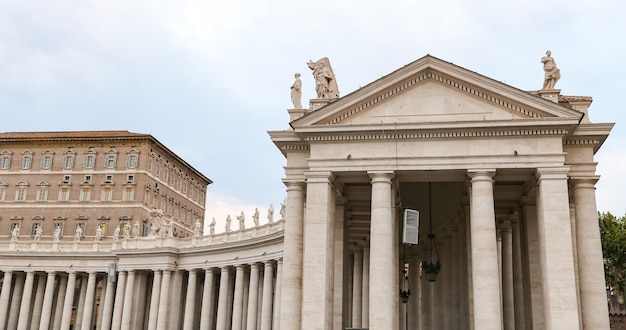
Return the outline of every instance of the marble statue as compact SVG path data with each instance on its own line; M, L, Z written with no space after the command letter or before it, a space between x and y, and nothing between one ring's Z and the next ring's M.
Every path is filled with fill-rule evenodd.
M166 217L163 221L163 225L161 227L159 231L161 233L161 237L173 237L173 232L172 223L170 219Z
M161 228L163 220L162 219L164 215L163 211L155 208L150 213L150 217L149 221L150 225L150 236L155 237L157 237Z
M215 227L216 223L215 218L213 218L209 226L210 235L214 235L215 233Z
M194 236L197 237L201 236L202 233L201 228L201 224L199 220L196 220L195 224L194 225Z
M239 221L239 229L240 231L245 230L245 216L243 211L242 211L240 216L237 216L237 220Z
M316 91L318 99L335 99L339 97L339 93L335 77L330 64L329 59L325 57L315 62L311 61L310 60L307 64L309 68L314 72L312 72L316 85Z
M137 220L136 220L133 225L132 229L133 235L133 237L140 237L140 235L139 224Z
M543 87L544 90L550 89L554 89L555 84L560 78L560 69L557 68L555 61L553 57L551 57L551 50L546 51L546 56L542 57L541 61L543 64L543 68L545 72Z
M96 241L100 241L102 237L102 229L100 225L98 223L97 229L96 227L96 232L94 240Z
M127 224L128 225L124 226L123 233L123 239L126 240L130 239L131 236L130 231L130 226Z
M281 217L280 219L283 220L285 219L286 209L286 200L282 203L281 204L281 208L279 212L279 213Z
M225 228L225 232L227 233L231 232L231 222L232 220L230 215L228 215L226 219Z
M120 228L121 227L117 226L114 231L113 235L113 239L115 242L119 241L120 232Z
M273 221L274 213L274 209L273 204L270 204L269 208L268 209L268 216L267 214L268 223L272 223Z
M11 241L17 242L20 234L20 228L21 227L17 226L11 231Z
M80 241L82 234L83 231L81 227L79 226L77 226L75 230L74 241Z
M61 229L60 227L56 227L53 232L53 233L52 237L54 242L59 242L60 240Z
M43 232L42 226L40 225L36 227L34 238L33 240L37 242L38 241L41 239Z
M253 218L254 226L257 227L259 226L259 212L258 208L255 208L255 212L252 218Z
M301 100L302 92L301 94L302 83L300 78L301 74L299 73L295 73L294 78L295 76L295 80L291 87L291 100L295 109L302 109L302 105Z

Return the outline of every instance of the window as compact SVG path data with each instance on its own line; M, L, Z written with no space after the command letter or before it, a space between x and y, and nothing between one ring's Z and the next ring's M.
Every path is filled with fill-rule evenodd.
M33 158L32 153L28 152L27 152L23 154L22 155L20 161L20 168L23 169L30 169L32 166L32 160Z
M16 191L15 200L18 201L24 201L26 200L28 184L25 182L20 182L17 184Z
M71 187L63 186L61 187L60 187L58 199L60 201L68 201L69 199L70 190L69 188Z
M8 151L4 151L0 156L0 169L8 169L10 168L11 160L12 153Z
M66 184L70 184L71 180L71 176L69 175L64 175L63 183Z
M91 175L85 175L84 180L85 183L91 183L92 177Z
M81 187L81 192L79 197L80 201L88 201L90 200L91 188L89 187Z
M60 220L55 221L54 225L54 229L53 231L58 229L59 231L59 237L62 237L63 235L64 221L65 223L64 219Z
M31 226L30 236L35 236L37 229L42 227L42 223L39 221L35 222L33 222Z
M52 168L53 158L53 153L48 151L46 151L42 156L41 160L41 164L40 164L42 169L50 169Z
M160 163L157 163L156 166L155 171L156 173L155 172L156 177L159 177L160 175Z
M112 199L112 188L110 187L103 187L102 192L102 198L100 198L104 201L111 201Z
M111 175L106 175L105 178L105 183L111 183L113 182L112 179L113 176Z
M20 225L20 221L19 220L15 220L10 223L9 234L9 236L11 236L13 232L14 229Z
M134 191L132 186L128 186L124 188L124 195L123 199L126 201L130 201L133 200L134 196Z
M134 181L134 175L128 175L127 180L128 183L133 183Z
M97 225L100 227L102 233L102 237L106 237L107 233L108 223L108 221L99 221Z
M181 176L177 176L176 181L176 189L179 190L181 189Z
M88 154L84 156L83 167L86 168L94 168L95 162L95 158L96 158L95 154Z
M117 155L115 154L107 154L105 158L104 168L114 168L116 167L116 163Z
M154 161L152 154L148 160L148 172L152 172L153 159Z
M48 198L49 184L45 182L43 182L39 184L37 188L37 193L36 200L39 201L46 201Z
M63 158L62 167L65 169L72 169L74 165L74 163L75 155L66 153Z
M138 164L138 155L136 154L128 154L126 160L126 167L129 168L136 168Z
M77 221L74 231L74 233L75 235L79 227L81 230L81 237L84 237L85 235L85 220L79 220L81 221Z
M7 184L3 182L0 181L0 201L4 201L5 197Z
M169 170L168 168L164 168L163 173L163 179L167 184L169 177Z

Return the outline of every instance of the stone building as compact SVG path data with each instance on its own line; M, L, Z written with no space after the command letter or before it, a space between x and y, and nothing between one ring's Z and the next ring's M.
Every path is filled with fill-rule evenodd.
M544 90L525 92L429 55L419 59L341 98L328 59L308 63L316 79L318 96L331 98L312 99L310 109L290 109L290 129L268 132L286 159L284 183L288 194L280 218L255 226L217 234L182 231L183 235L152 235L111 240L54 240L47 233L38 241L23 231L11 238L9 222L21 221L26 229L34 219L29 214L22 219L2 218L5 241L0 241L0 269L4 273L0 297L0 325L10 329L93 329L362 329L607 329L609 325L594 187L598 179L594 157L614 125L594 123L589 118L590 97L561 95L554 86L561 75L551 57L546 54ZM164 217L148 201L143 215L149 225ZM24 180L1 177L7 192ZM0 205L20 205L14 189ZM121 145L106 143L97 150L106 155L112 145L122 154ZM89 152L89 143L74 149L77 154ZM15 159L18 151L1 146ZM301 104L296 92L292 103ZM48 183L62 188L63 181ZM131 142L122 152L133 151Z

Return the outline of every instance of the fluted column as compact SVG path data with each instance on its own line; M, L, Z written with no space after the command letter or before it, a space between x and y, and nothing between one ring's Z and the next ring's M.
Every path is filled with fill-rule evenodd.
M258 302L259 280L259 267L258 263L254 263L250 265L250 276L249 295L248 299L247 322L246 330L257 330L257 318Z
M33 270L26 271L26 277L24 285L18 320L17 330L26 330L28 327L29 319L30 321L31 301L34 283L34 276L35 274Z
M272 288L273 280L273 261L266 261L264 269L263 288L263 294L261 316L261 330L271 330L272 324L272 296L273 292Z
M24 289L25 280L25 276L21 274L16 274L15 282L11 301L10 310L8 316L8 322L7 329L16 329L19 317L20 306Z
M334 259L334 217L335 195L332 184L334 178L331 172L325 171L316 172L312 171L306 173L307 181L307 188L304 241L304 257L302 287L302 324L313 329L332 329L333 313L333 301Z
M396 329L397 323L393 318L397 313L394 308L398 295L398 288L393 285L393 278L397 276L394 264L393 224L391 183L394 172L382 171L378 172L367 172L371 179L372 192L371 203L370 274L370 290L369 301L371 305L369 311L369 321L371 329Z
M96 277L96 272L89 272L88 277L86 293L85 299L83 316L82 321L82 330L88 330L92 329L93 308L94 308L96 290L95 290L97 278Z
M363 252L358 246L353 253L353 275L352 286L353 284L352 294L353 298L352 299L352 328L361 328L362 324L362 291L363 285L362 281L363 271Z
M185 310L184 319L183 329L187 330L189 329L193 329L194 323L196 292L197 273L195 269L189 270L188 279L186 298L184 309Z
M504 330L515 330L514 297L513 276L512 243L512 234L510 221L506 220L501 223L502 251L502 288L503 310Z
M121 329L124 305L124 295L126 288L126 283L127 275L126 271L118 271L118 279L116 292L115 297L115 301L113 311L113 315L111 323L111 329L116 330Z
M498 260L498 250L496 240L495 218L493 188L493 177L496 171L469 171L471 186L470 197L471 209L471 218L470 222L471 238L472 273L472 283L474 306L474 329L501 329L500 286Z
M171 270L163 270L163 273L161 283L161 287L158 308L158 315L157 330L164 330L168 329L169 300Z
M542 280L544 289L544 302L547 329L579 329L579 323L572 241L572 236L570 226L569 197L567 181L568 168L543 168L537 169L538 190L537 199L539 237L541 249L542 266L544 265Z
M114 301L115 299L114 295L116 286L113 284L116 282L110 282L108 276L105 279L107 282L105 295L102 310L101 330L107 330L111 329L111 325Z
M576 231L579 277L583 329L605 329L609 328L608 308L606 303L605 282L602 251L595 194L595 185L597 178L579 179L573 180L574 186L574 198L576 214Z
M201 321L200 322L200 330L210 330L213 323L214 307L213 299L214 293L214 274L212 269L206 269L205 272L204 288L203 288Z
M280 329L284 330L301 328L301 318L303 263L303 241L304 219L304 202L305 198L304 189L304 182L296 181L284 180L287 189L286 216L284 232L283 255L284 262L282 279Z
M43 302L41 314L41 319L39 325L39 330L48 330L52 316L52 312L53 300L55 285L55 271L47 272L47 277L45 285L45 289ZM44 279L41 277L40 281Z
M0 293L0 328L4 328L5 324L6 324L7 318L8 313L10 296L12 283L13 273L12 271L4 271L2 287L2 291Z
M216 330L227 330L227 310L229 309L228 302L229 280L230 275L229 272L229 266L221 266L220 283L218 300L217 319L216 326Z
M67 287L64 299L63 307L63 311L61 325L61 329L69 329L71 321L71 319L73 304L74 295L76 283L76 271L70 271L68 275Z
M231 328L230 329L234 330L238 330L242 329L243 305L244 282L245 266L243 265L236 265L235 284L235 288L233 302L233 311Z
M63 311L63 303L65 299L65 295L67 290L68 277L66 273L60 276L60 281L56 301L56 305L55 309L54 318L53 329L60 329L62 319Z

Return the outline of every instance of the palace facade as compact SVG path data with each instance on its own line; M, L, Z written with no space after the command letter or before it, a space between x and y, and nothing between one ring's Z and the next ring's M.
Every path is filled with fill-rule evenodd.
M121 164L138 151L140 164L148 165L152 152L163 156L165 148L142 149L138 142L64 144L57 149L0 142L0 156L9 156L10 169L0 169L4 195L0 203L0 269L4 275L0 293L0 325L8 329L609 329L609 324L594 184L598 179L594 157L614 126L589 120L590 96L565 96L553 87L559 77L545 75L550 89L526 92L431 56L423 57L341 98L311 100L311 109L290 109L290 129L268 133L286 158L284 184L287 192L284 216L262 225L217 234L194 232L194 211L203 211L204 189L211 182L176 157L170 159L168 180L153 167L136 173ZM63 209L82 203L80 187L91 172L83 168L76 174L64 171L65 161L54 161L48 175L30 179L21 158L31 156L31 168L47 165L47 149L54 157L73 153L84 162L92 151L100 155L102 169L93 171L91 199L109 205L63 216ZM110 201L103 200L108 177L107 155L118 155L113 188L126 187L133 174L133 195L142 214L119 211L125 206L124 189ZM317 79L318 95L325 95L324 84L336 86L330 67L310 65ZM141 235L110 236L111 228L140 219L145 225ZM201 187L197 201L171 178L173 165L181 180L187 175ZM176 224L176 233L154 235L154 226L167 220ZM47 185L56 198L46 204L38 200L38 187ZM194 210L184 221L176 210L177 201ZM105 237L97 238L97 223L109 223ZM58 222L64 223L62 239L51 236ZM36 223L42 223L43 235L36 237ZM153 197L167 187L167 199ZM18 187L27 186L23 201ZM71 181L69 197L62 192Z

